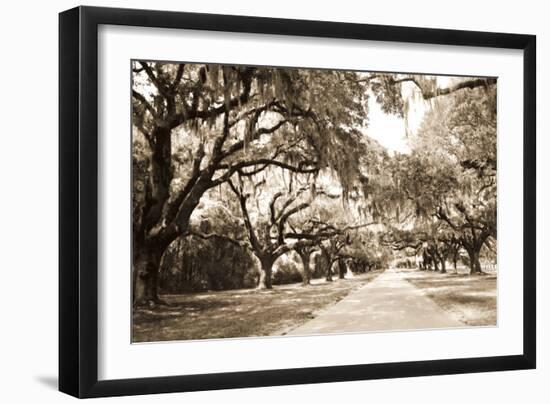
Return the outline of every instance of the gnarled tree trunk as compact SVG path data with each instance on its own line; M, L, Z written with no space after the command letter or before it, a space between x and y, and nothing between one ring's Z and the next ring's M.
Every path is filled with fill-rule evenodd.
M434 266L433 270L436 272L440 271L439 270L439 267L438 262L435 258L433 261L433 268Z
M438 272L439 270L438 258L435 254L431 254L430 257L432 259L430 259L433 264L433 271Z
M274 261L270 258L264 258L260 260L261 264L261 268L259 280L257 288L260 289L272 289L272 269Z
M302 280L302 285L306 286L310 284L311 277L310 262L311 255L311 251L310 251L306 249L297 249L296 251L300 257L302 262L303 267Z
M439 272L444 273L448 272L446 270L446 260L443 258L441 258L441 271Z
M325 278L327 282L331 282L333 281L332 274L332 261L331 256L327 248L323 246L321 246L321 253L323 261L323 265L325 266L326 278Z
M481 274L482 272L481 266L479 258L479 250L475 249L476 248L472 248L467 250L469 256L470 264L470 274Z
M160 265L162 254L149 251L143 251L137 253L133 268L133 301L134 305L148 304L150 303L157 304L162 302L159 297L158 284Z
M346 264L343 259L339 259L338 261L339 275L339 279L345 279L345 275L347 271L347 267Z

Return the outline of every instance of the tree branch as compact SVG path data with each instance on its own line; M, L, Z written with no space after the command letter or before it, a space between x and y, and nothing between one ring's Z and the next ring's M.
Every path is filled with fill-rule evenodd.
M244 176L251 176L258 173L269 166L272 165L280 167L284 169L298 173L315 173L320 169L316 166L312 166L317 162L303 162L297 166L295 166L279 161L267 158L262 158L249 161L242 161L234 164L226 163L221 163L217 165L217 169L225 169L228 171L212 181L212 187L216 186L226 181L233 176L233 174L238 173ZM252 172L245 172L241 170L244 168L254 166L258 166L259 165L262 167ZM309 168L304 168L305 165L309 165Z
M201 119L206 120L217 116L227 111L231 110L237 106L242 105L248 102L252 85L253 73L255 69L254 67L250 67L239 73L239 75L242 82L242 90L241 94L218 106L202 110L197 109L195 104L192 108L185 108L185 111L178 114L174 114L170 121L170 127L176 127L189 120L196 119Z
M164 85L158 78L154 73L148 63L143 61L139 62L149 78L158 90L161 95L165 96L165 97L169 95L166 88L165 89Z
M497 83L497 78L479 78L467 80L458 83L452 86L444 88L437 88L433 91L423 88L421 84L413 77L406 77L398 80L394 80L394 83L411 82L415 84L422 94L423 98L426 100L444 95L447 95L462 89L473 89L479 87L486 87Z
M286 213L282 214L279 220L277 228L278 228L278 244L283 244L284 242L284 227L286 223L286 222L292 215L301 211L305 209L310 206L310 203L304 202L289 210Z
M231 189L238 198L245 225L252 248L256 251L262 251L262 249L253 227L249 216L247 208L246 203L247 196L242 194L242 193L233 183L230 179L227 181Z
M188 180L183 188L173 200L173 201L167 209L166 220L167 223L171 223L176 217L182 203L198 180L200 176L200 166L203 159L205 155L204 146L203 144L200 144L194 158L190 176Z
M184 238L186 236L191 236L200 238L204 240L209 240L213 238L217 238L233 244L240 247L247 247L246 243L244 241L240 240L236 240L229 237L225 235L223 235L216 233L208 233L206 234L193 231L190 230L183 234Z
M183 76L185 64L181 63L183 64L179 64L175 79L174 80L170 86L169 91L170 93L174 93L175 90L179 85Z
M265 134L269 134L274 132L284 125L284 124L288 122L286 119L283 119L273 126L268 128L261 128L256 130L251 138L246 141L249 143L258 139ZM227 150L223 152L223 159L231 155L244 148L245 144L245 139L237 142L231 145Z
M158 116L157 113L150 103L146 100L144 96L137 91L133 89L132 90L132 96L140 102L151 114L155 120Z
M278 198L279 198L283 195L282 194L281 192L277 192L272 198L269 206L270 208L271 222L274 226L276 223L276 217L275 204Z

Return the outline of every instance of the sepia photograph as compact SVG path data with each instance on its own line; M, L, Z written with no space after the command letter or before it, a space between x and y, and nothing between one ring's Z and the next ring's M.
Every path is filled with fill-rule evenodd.
M132 198L132 343L233 338L302 336L497 326L497 78L400 72L334 70L297 67L226 65L179 61L132 60L131 64Z

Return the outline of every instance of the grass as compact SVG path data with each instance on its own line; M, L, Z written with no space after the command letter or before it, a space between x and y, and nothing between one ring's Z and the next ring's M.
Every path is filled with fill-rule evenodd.
M470 326L493 326L497 324L497 278L496 274L473 275L449 273L443 274L430 271L413 271L405 279L421 290L444 310L459 320Z
M321 280L314 280L310 286L304 287L299 284L276 286L271 290L242 289L238 290L161 296L169 305L152 308L138 308L134 310L132 342L140 342L205 339L281 335L315 317L316 313L327 306L337 302L350 293L374 279L382 271L373 271L347 279L335 279L332 283Z

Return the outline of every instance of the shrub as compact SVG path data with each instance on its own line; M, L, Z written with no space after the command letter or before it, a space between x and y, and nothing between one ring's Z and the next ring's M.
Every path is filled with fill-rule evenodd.
M161 266L160 279L160 293L180 293L213 290L224 290L242 288L255 287L258 269L255 261L246 249L219 239L202 240L192 237L176 240L168 249L164 255Z
M287 284L301 282L302 280L302 275L299 269L299 265L295 262L297 261L283 255L275 264L275 271L273 275L272 283L275 285Z

